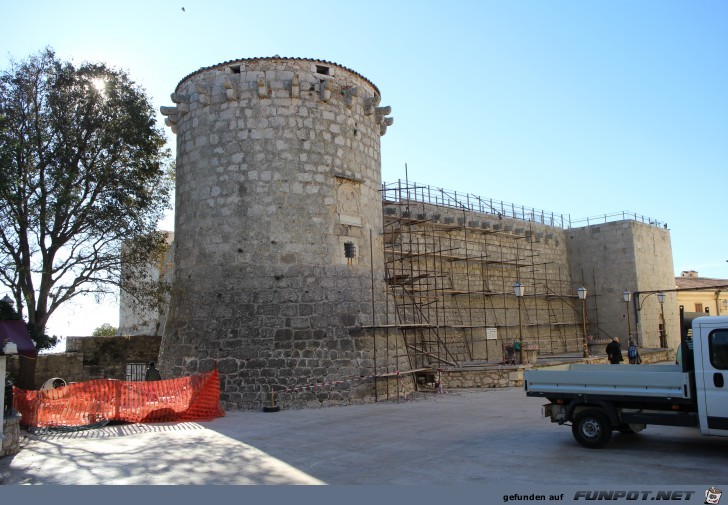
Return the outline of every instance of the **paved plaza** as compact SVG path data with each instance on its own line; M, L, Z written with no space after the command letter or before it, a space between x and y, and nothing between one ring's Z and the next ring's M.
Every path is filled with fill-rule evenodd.
M449 391L445 394L430 393L408 401L296 410L284 409L280 412L236 411L209 422L117 425L77 432L27 436L20 454L0 459L0 472L4 484L150 484L373 485L426 484L449 485L478 484L545 485L620 484L641 483L653 485L718 482L724 478L725 456L728 452L728 439L703 436L695 429L651 426L638 435L616 434L605 450L588 450L575 443L569 427L553 424L541 417L542 399L526 397L521 388Z

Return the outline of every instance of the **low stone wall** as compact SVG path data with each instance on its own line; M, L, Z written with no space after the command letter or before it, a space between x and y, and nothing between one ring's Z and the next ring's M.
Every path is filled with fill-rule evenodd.
M68 337L66 344L66 353L76 353L83 356L84 380L99 378L108 378L126 380L126 363L147 363L158 360L161 336L141 336L82 337Z
M2 441L2 453L0 453L0 457L2 457L17 454L20 450L20 414L7 414L3 421L3 434L5 437Z
M36 387L40 388L46 380L56 377L60 377L67 382L78 382L84 380L83 356L79 354L60 353L56 354L39 355L36 360L35 381Z
M47 380L52 378L59 377L63 379L67 382L77 382L85 380L83 362L83 356L79 354L58 353L56 354L38 355L35 361L35 366L34 383L36 388L40 389ZM16 355L8 358L7 365L7 369L9 374L14 377L19 377L20 361L20 357Z
M130 363L146 364L152 361L157 361L161 336L116 336L114 337L67 337L66 353L40 354L35 361L35 387L40 389L48 379L58 377L64 379L67 383L85 381L95 379L106 378L126 380L126 365ZM7 358L7 372L16 378L19 374L20 360L18 354Z
M442 378L445 388L451 388L455 389L466 388L496 388L522 386L523 382L523 369L526 367L518 366L499 366L495 367L476 367L444 369Z

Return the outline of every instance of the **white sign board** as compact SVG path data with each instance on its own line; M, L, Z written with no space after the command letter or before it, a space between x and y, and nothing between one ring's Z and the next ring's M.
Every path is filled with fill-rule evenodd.
M486 340L496 340L497 338L497 328L493 327L487 327L486 330Z

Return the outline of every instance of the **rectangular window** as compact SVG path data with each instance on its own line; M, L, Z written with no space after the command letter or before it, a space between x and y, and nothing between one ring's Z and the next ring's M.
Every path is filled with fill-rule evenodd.
M353 242L346 242L345 244L344 242L344 247L345 257L348 258L355 258L356 253L355 246Z
M126 368L125 381L144 381L146 372L147 364L143 363L127 363Z
M703 312L703 304L701 303L695 303L695 312Z
M709 348L711 364L717 369L725 370L728 369L728 330L716 330L711 333L709 339Z

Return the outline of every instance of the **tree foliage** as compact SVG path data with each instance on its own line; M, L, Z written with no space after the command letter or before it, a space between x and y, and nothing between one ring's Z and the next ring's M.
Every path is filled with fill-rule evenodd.
M98 327L93 331L92 336L115 336L117 332L117 328L108 323L104 323Z
M169 205L172 182L169 150L165 148L165 136L156 124L155 113L147 96L124 72L99 63L83 63L78 66L59 60L50 48L21 62L12 62L0 75L0 282L11 289L21 316L26 309L28 323L37 331L43 331L49 318L58 307L79 295L92 293L98 296L113 292L120 283L121 245L125 244L127 268L144 270L150 258L158 257L166 247L164 234L156 230L156 225Z

